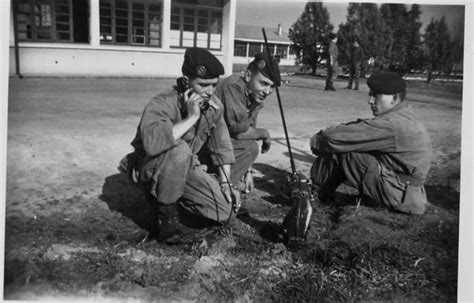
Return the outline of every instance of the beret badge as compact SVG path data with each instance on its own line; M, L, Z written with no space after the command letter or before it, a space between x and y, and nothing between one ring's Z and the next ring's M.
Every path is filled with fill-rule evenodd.
M201 65L197 67L196 68L196 74L200 77L201 77L205 76L207 71L205 66Z
M263 60L259 60L257 66L259 70L261 70L265 68L266 64L265 60L261 59Z

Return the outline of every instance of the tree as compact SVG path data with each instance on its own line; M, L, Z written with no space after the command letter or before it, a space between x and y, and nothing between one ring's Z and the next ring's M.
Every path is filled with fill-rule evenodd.
M419 20L421 15L420 6L416 4L413 4L410 11L408 13L408 18L407 23L408 27L407 36L407 48L408 50L406 62L407 66L406 65L407 70L421 70L424 64L424 60L420 30L422 24Z
M407 11L404 4L381 4L380 11L384 20L388 27L390 33L391 39L387 49L386 56L392 68L401 72L404 70L406 57L408 52L407 47L406 37L407 25L406 27Z
M329 33L333 30L333 26L329 22L329 12L323 5L321 2L308 2L305 7L304 11L298 19L289 30L289 39L293 42L292 46L296 55L296 63L308 66L312 69L312 73L316 74L317 65L320 64L323 59L323 47L324 41Z
M346 23L340 24L338 33L339 39L338 43L341 63L346 64L349 62L351 45L354 40L358 40L361 48L363 49L365 55L365 59L372 58L375 62L371 69L385 69L385 65L387 55L387 51L392 43L391 37L389 29L375 3L350 3L347 9ZM364 70L368 66L363 66Z
M447 25L444 16L439 21L432 18L425 31L424 38L424 46L427 74L427 82L429 82L437 77L442 73L449 73L452 64L451 43Z
M458 64L463 62L464 48L464 27L459 24L456 24L453 29L454 35L451 43L450 52L450 60L451 66L449 70L449 73L453 71L456 67Z
M391 69L399 72L403 74L412 69L421 67L418 63L421 56L421 38L419 31L421 24L418 20L421 13L419 9L419 5L412 5L411 10L408 12L405 4L381 4L380 11L383 18L389 29L391 37L392 38L386 54L387 59L390 63Z

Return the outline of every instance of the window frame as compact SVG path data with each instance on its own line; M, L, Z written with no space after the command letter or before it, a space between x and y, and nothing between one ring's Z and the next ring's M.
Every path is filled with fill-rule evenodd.
M185 1L178 1L172 1L171 7L170 24L170 31L179 31L179 38L178 36L179 45L174 45L170 42L170 48L185 48L192 47L184 44L186 37L184 37L184 33L192 33L192 46L204 47L208 49L218 51L222 50L223 22L223 1L215 1L220 3L220 7L205 5L191 5ZM205 33L199 30L199 26L204 26L198 22L203 19L207 20L206 42L206 46L198 45L198 33ZM213 20L219 22L217 29L218 29L217 33L219 36L219 48L212 47L212 34L211 30ZM185 30L185 26L190 26L192 22L186 22L185 18L190 16L185 14L186 10L193 11L192 20L193 31ZM203 11L207 13L206 17L201 16L199 13ZM220 14L219 18L214 18L213 13ZM179 10L176 14L175 10Z
M279 55L281 58L286 59L287 59L289 55L288 52L288 45L284 44L276 44L275 55Z
M138 1L130 0L99 0L99 27L100 45L106 45L129 46L135 46L155 48L161 48L163 43L162 39L163 35L163 1L149 0ZM127 36L126 42L117 41L119 36L126 36L122 33L118 33L117 28L126 28ZM156 30L151 29L152 21L151 16L159 16L158 22L153 22L154 25L158 24L160 29ZM158 33L158 37L153 39L158 44L152 44L151 32ZM127 9L119 8L118 2L127 3ZM139 5L143 4L143 10L135 9L133 5ZM123 16L117 16L117 12L126 12L126 18ZM110 33L103 31L102 27L110 27ZM142 21L143 26L136 26L135 21ZM138 18L134 16L139 13L143 13L143 18ZM150 10L150 6L157 6L157 11ZM126 20L126 26L119 24L121 20ZM103 10L108 10L110 14L107 15L103 14ZM102 23L105 19L109 19L110 23ZM136 38L141 38L144 42L137 42ZM103 40L108 38L109 33L111 41ZM105 7L107 3L110 7ZM140 30L144 32L140 35Z
M21 1L13 1L13 7L17 31L18 40L22 42L41 42L68 43L75 43L74 38L74 23L73 0L25 0ZM41 8L38 13L37 7L43 5L49 5L49 29L40 29L41 25L37 24L43 19L37 19L37 17L42 18ZM67 7L67 13L60 13L55 10L61 6ZM69 39L59 39L57 35L62 33L65 33L69 35ZM39 36L41 32L49 32L49 38L42 38ZM57 17L62 16L68 16L68 21L58 21ZM67 25L68 30L58 29L59 25ZM29 7L28 11L19 8L22 5ZM24 24L25 29L21 28ZM30 30L28 30L28 26L30 26Z
M248 42L234 40L234 57L248 57L247 50L248 46Z
M248 45L248 57L254 57L256 53L262 52L263 47L263 43L261 42L249 42Z

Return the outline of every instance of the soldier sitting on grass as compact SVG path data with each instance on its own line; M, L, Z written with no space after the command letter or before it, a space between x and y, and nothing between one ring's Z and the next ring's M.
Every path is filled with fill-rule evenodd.
M368 102L375 118L355 121L322 130L315 134L310 141L311 150L317 157L311 169L311 176L313 183L319 187L318 196L322 203L329 203L334 202L335 190L343 182L356 188L362 196L376 203L404 213L421 214L425 211L425 206L427 202L424 185L430 166L432 155L431 141L425 128L421 123L411 107L404 102L406 91L405 81L395 72L377 72L366 81L370 89Z

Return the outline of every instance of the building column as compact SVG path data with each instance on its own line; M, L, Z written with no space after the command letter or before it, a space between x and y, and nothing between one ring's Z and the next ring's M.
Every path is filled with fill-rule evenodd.
M234 45L235 29L236 9L236 0L225 0L223 11L223 18L222 39L222 43L223 63L225 70L226 77L232 74L233 65Z
M90 16L89 20L90 36L90 42L89 42L92 47L100 47L100 15L99 0L91 0L89 1L90 5Z
M10 17L9 22L10 20L9 35L9 44L10 46L14 46L15 41L14 40L14 25L13 18L14 20L13 13L13 8L12 6L10 10L9 11L9 15ZM8 7L10 7L11 3L11 2L7 1L9 2L5 2L5 6ZM7 31L3 31L2 29L2 33L4 33ZM7 22L4 22L5 26L6 25L5 23ZM5 11L7 11L6 9ZM6 20L5 18L4 20ZM3 14L3 11L2 12Z
M170 37L171 17L170 19L171 13L171 0L165 0L163 1L162 30L162 38L161 45L162 49L169 49L170 47Z
M248 41L246 44L246 56L248 59L249 55L249 47L250 43Z

